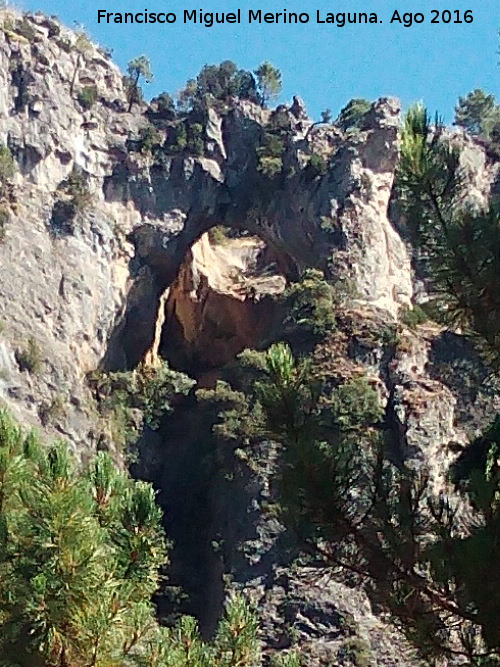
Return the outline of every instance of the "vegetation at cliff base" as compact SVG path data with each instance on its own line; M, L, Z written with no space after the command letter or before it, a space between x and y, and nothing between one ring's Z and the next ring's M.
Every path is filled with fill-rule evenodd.
M185 616L173 627L158 626L151 600L160 583L160 570L167 563L168 544L161 526L161 513L155 501L155 493L149 484L133 480L117 468L109 456L101 451L82 468L62 442L43 447L34 433L24 434L3 411L0 415L0 652L2 665L28 667L104 667L129 665L139 667L253 667L260 662L260 647L257 637L257 616L241 596L230 597L214 638L208 643L201 639L195 619ZM286 657L275 662L276 667L300 667Z

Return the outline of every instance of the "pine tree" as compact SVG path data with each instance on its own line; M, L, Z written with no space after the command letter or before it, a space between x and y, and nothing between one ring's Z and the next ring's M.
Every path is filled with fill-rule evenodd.
M459 152L443 137L443 128L437 119L433 126L425 109L421 105L408 110L404 121L400 144L401 157L397 172L396 183L400 206L421 261L430 276L436 304L443 319L457 323L476 334L486 347L492 361L500 362L500 210L494 202L484 212L463 207L463 178L461 173Z
M135 482L116 468L107 453L99 453L84 470L78 466L66 446L60 442L45 449L31 432L26 437L3 411L0 415L0 652L2 664L34 667L260 667L261 658L257 635L258 626L255 612L241 596L229 598L214 641L207 643L201 639L195 618L183 617L173 629L158 626L151 599L159 584L158 570L166 561L166 544L160 524L161 516L152 488L144 482Z
M261 667L262 657L257 637L258 623L255 611L241 595L232 594L227 600L224 615L219 624L214 639L210 642L206 642L201 639L196 619L188 616L183 616L173 628L159 628L155 636L151 637L139 664L149 667L157 667L161 665L167 667ZM297 662L289 665L285 662L282 667L301 667Z
M260 647L257 639L258 623L255 612L242 597L232 595L226 603L225 615L219 624L214 642L214 647L216 658L214 664L220 667L237 667L241 665L247 667L259 667L261 660Z
M258 88L261 96L261 102L265 107L268 102L277 98L281 92L282 84L280 71L268 62L264 61L254 72L256 76Z
M239 423L249 438L272 439L282 447L277 486L281 519L295 537L302 558L311 558L314 563L342 569L366 582L379 604L389 612L422 655L430 660L456 654L476 665L496 666L499 658L497 577L492 572L497 554L500 495L498 468L498 426L487 436L476 472L461 490L477 503L481 503L479 524L464 522L457 513L456 504L443 495L435 496L425 469L406 468L401 462L396 466L386 453L380 427L381 411L376 394L362 377L332 388L331 382L314 360L296 360L289 347L282 343L270 347L268 351L245 356L260 376L253 384L246 406L257 401L259 408L250 411L240 402L244 413ZM231 407L228 416L234 432L235 409Z
M216 101L226 103L231 98L247 99L257 103L259 99L256 82L252 73L238 68L232 61L227 60L217 65L205 65L195 79L190 79L179 95L179 107L185 111L192 111L205 113L207 106Z
M455 124L465 129L473 135L479 135L485 132L485 123L495 107L495 101L494 96L486 93L480 89L475 89L467 94L465 97L460 97L455 109Z
M131 656L156 625L150 600L158 585L158 568L165 560L165 544L160 524L160 512L155 503L153 490L144 483L134 482L116 470L107 455L99 454L85 474L78 470L66 446L59 444L43 449L32 434L25 437L3 413L0 418L0 524L3 545L0 564L0 646L3 653L22 665L41 664L62 667L81 664L96 666L122 665L126 656Z
M152 80L153 76L150 66L149 60L143 55L142 55L130 61L127 66L128 76L125 81L127 92L127 98L129 103L128 112L130 112L134 103L138 103L141 101L142 97L139 86L139 81L142 76L148 84Z

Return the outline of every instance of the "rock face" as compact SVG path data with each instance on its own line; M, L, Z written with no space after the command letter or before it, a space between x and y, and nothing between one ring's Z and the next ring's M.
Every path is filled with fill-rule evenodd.
M419 663L411 648L404 643L396 631L383 619L374 615L367 597L358 591L334 581L328 572L316 572L306 570L291 578L285 574L277 576L272 586L261 592L259 607L264 610L269 606L269 616L264 613L264 618L274 618L275 623L264 626L264 631L270 634L265 638L270 646L278 647L298 645L308 657L309 663L324 667L335 665L386 665L406 667L417 667Z
M124 95L120 74L98 50L89 44L80 66L76 69L75 35L43 16L25 18L3 10L0 38L0 142L9 147L17 165L13 203L5 229L1 251L1 317L3 325L3 394L9 405L28 424L39 424L40 413L56 403L64 405L64 414L54 414L47 426L54 426L78 447L88 444L91 424L85 411L83 383L85 373L96 367L106 350L110 332L123 307L130 285L129 261L133 255L133 246L125 240L124 234L140 217L125 206L111 206L103 204L102 181L117 157L115 145L124 142L135 119L117 114L115 102L124 107ZM75 233L58 238L50 226L58 187L76 166L84 170L88 183L92 205L80 219ZM95 85L100 102L93 111L85 111L68 92L76 71L75 91L86 85ZM29 346L38 360L36 369L21 371L15 360Z
M272 178L265 196L257 194L262 179L256 151L276 113L235 99L223 113L209 109L202 156L169 151L169 127L158 123L156 150L147 150L141 142L141 130L148 125L145 105L135 105L130 113L120 72L102 51L47 17L1 10L0 15L0 144L9 147L17 168L10 194L0 199L2 234L0 245L0 399L22 424L43 428L49 435L65 436L82 458L95 446L100 430L84 376L96 368L123 370L162 356L182 370L198 368L201 383L213 384L209 373L260 338L273 321L273 297L305 267L321 268L329 280L349 279L355 295L340 318L338 354L329 356L332 373L348 377L358 369L369 373L385 404L399 458L431 462L436 486L452 454L498 407L499 395L467 341L430 325L412 331L403 328L398 341L384 339L385 324L396 321L401 307L410 305L414 291L410 249L387 215L397 160L398 101L379 99L365 116L357 133L344 134L333 126L311 124L299 99L283 111L288 129L283 158L285 178ZM393 649L386 625L372 614L365 596L351 601L345 585L304 584L304 577L277 579L279 527L254 519L267 495L265 475L240 484L241 503L231 504L220 480L202 488L212 511L206 544L218 534L227 542L228 553L211 561L212 601L223 597L222 574L230 571L240 586L249 586L267 611L266 636L270 649L287 646L278 629L291 617L301 643L310 647L311 665L356 664L346 643L351 631L340 633L341 617L351 613L374 657L369 664L393 666L413 664ZM481 148L460 136L471 177L471 196L479 206L499 173L488 162ZM176 480L164 472L164 443L150 444L145 475L168 484ZM214 246L205 233L219 224L251 235ZM168 456L192 463L200 456L194 442L168 448ZM316 174L309 163L312 154L324 158L329 167ZM90 88L97 101L89 106L85 96ZM457 371L465 373L466 383L457 382Z
M212 245L206 233L192 246L179 270L178 276L170 288L166 304L161 349L161 354L174 368L191 369L193 374L199 374L200 370L220 367L232 360L244 349L254 347L272 325L274 311L272 297L283 293L286 283L284 276L276 273L276 264L266 258L267 250L263 242L254 238L228 239L221 244Z
M37 395L49 406L60 400L66 404L64 419L54 419L54 426L79 447L88 441L93 421L86 414L83 375L100 364L112 368L131 368L149 353L154 343L161 297L174 280L192 244L211 226L221 223L260 235L280 261L279 270L288 277L310 264L353 279L360 299L379 305L394 318L400 304L409 303L412 292L410 262L406 248L386 216L396 160L397 102L383 99L374 105L359 136L347 139L328 126L314 127L299 114L287 114L293 131L285 159L300 172L275 188L274 195L256 210L252 189L256 172L255 147L271 114L251 104L237 101L223 117L211 110L204 157L174 157L166 151L154 156L132 150L141 128L148 124L138 106L129 114L120 71L96 48L47 17L3 11L0 35L0 142L8 146L17 164L14 198L1 247L1 316L3 323L3 396L28 424L39 422ZM76 171L81 174L89 194L84 209L78 211L69 231L59 222L66 181ZM314 151L331 159L332 168L322 177L309 181L297 168ZM38 373L20 372L14 356L31 344L42 358ZM88 110L81 101L82 90L93 87L97 101Z

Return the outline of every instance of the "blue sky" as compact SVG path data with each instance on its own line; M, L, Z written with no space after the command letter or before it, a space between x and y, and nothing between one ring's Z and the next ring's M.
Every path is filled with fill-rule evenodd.
M405 105L423 99L431 112L437 110L450 122L457 97L479 86L500 98L499 38L500 16L500 0L410 0L313 0L306 4L305 0L266 0L259 4L259 0L198 0L197 5L188 0L129 0L119 3L115 0L86 0L76 3L60 0L19 0L21 8L55 14L66 24L81 23L94 40L113 50L113 59L123 69L132 57L145 53L150 59L155 80L143 89L148 98L164 90L174 93L205 64L229 59L246 69L253 69L264 60L269 60L283 72L283 102L298 93L305 101L310 114L315 118L328 106L335 114L352 97L374 98L395 94ZM210 28L182 23L183 9L202 9L206 11L234 11L239 7L246 16L249 8L272 12L286 11L309 12L312 21L305 25L227 25ZM106 25L97 23L97 9L112 11L170 11L178 14L177 23L172 25ZM351 25L343 28L316 24L316 9L321 13L347 11L376 12L383 22L375 25ZM431 24L431 9L464 11L472 9L474 20L472 24ZM394 11L425 13L425 23L407 28L390 21Z

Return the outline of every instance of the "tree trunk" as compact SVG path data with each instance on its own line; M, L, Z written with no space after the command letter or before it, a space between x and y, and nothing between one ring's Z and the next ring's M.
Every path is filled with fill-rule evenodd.
M70 86L70 93L72 96L73 92L77 74L80 66L80 54L78 53L74 71L72 79Z
M140 74L138 73L136 76L135 80L132 85L130 90L129 101L128 111L130 114L134 101L138 100L137 99L137 94L139 78Z

